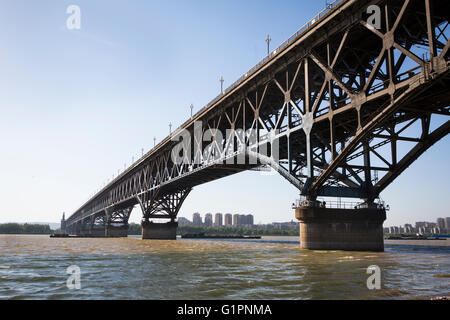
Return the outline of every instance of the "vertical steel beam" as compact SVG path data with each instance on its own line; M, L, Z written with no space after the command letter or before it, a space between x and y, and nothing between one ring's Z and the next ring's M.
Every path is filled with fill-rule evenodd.
M307 56L304 60L304 66L305 86L305 95L304 100L305 114L310 112L310 84L309 69L309 65L308 58Z
M433 60L437 53L437 49L435 39L435 27L433 21L432 22L433 9L432 5L431 0L425 0L426 15L427 25L428 38L430 53L430 58L432 62Z

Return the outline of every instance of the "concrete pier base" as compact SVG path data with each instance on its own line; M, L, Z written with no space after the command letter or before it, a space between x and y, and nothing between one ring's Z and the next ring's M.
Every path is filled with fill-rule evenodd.
M92 229L90 233L90 236L93 237L105 237L105 229Z
M128 225L122 226L114 226L110 225L105 228L105 237L114 238L128 237Z
M81 230L75 233L75 235L79 237L94 238L113 238L128 237L128 225L126 226L119 226L121 227L114 226L110 226L106 228L102 228L86 230Z
M165 240L176 240L176 234L178 223L176 222L163 223L143 222L142 225L142 239Z
M89 237L90 235L90 230L86 229L80 229L82 230L78 230L76 233L76 236L81 237Z
M296 209L296 217L300 223L300 245L302 249L317 250L335 250L358 251L384 251L384 243L382 226L386 218L386 213L384 209L372 208L350 209L338 209L314 207L300 207Z

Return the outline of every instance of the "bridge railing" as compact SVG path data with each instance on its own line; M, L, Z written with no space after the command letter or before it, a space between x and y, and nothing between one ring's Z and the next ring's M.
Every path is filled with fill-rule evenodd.
M273 58L278 54L286 47L293 42L302 34L315 24L340 4L343 0L334 0L333 2L327 5L325 9L324 9L299 29L291 36L275 49L271 51L271 52L248 71L229 86L221 93L214 98L205 106L195 113L194 117L200 114L216 103L218 100L231 91L247 78L255 72L262 66L267 62ZM149 153L152 151L157 149L161 146L167 142L165 141L174 135L179 131L187 126L191 119L189 119L180 126L170 135L164 139L153 148L151 149ZM145 154L141 159L145 158L147 156Z
M337 209L360 209L367 208L367 204L363 202L354 202L335 200L329 200L319 199L315 201L307 200L303 196L302 198L295 200L297 201L293 204L293 208L306 207L313 207ZM377 209L384 209L388 211L391 209L384 201L378 199L373 203Z
M220 98L229 92L233 89L244 80L251 75L258 69L263 65L270 60L295 40L312 26L325 16L344 0L336 0L331 3L327 5L327 7L299 29L290 37L265 57L253 67L229 86L220 94L211 101L196 114L198 114L205 110L211 106ZM185 126L188 122L188 121L181 126L181 127Z
M231 91L247 78L257 71L260 67L273 58L278 54L286 47L290 44L294 42L297 38L320 20L340 4L343 0L334 0L332 3L328 4L324 10L323 10L312 19L304 25L299 29L291 36L275 49L271 52L248 71L229 86L221 93L212 100L205 106L198 111L193 117L198 115L216 103L218 100ZM179 127L175 132L185 127L190 121L189 119ZM160 143L160 144L164 144L165 140Z

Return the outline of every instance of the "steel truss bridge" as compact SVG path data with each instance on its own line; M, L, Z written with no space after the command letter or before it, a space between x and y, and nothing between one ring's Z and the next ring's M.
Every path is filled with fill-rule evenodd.
M134 206L139 205L144 213L143 221L154 219L175 220L183 202L195 186L266 164L270 166L297 188L304 197L313 200L320 196L359 198L368 204L373 203L384 189L435 143L449 134L450 71L449 34L450 2L445 0L341 0L333 3L184 124L100 191L67 219L66 226L69 233L78 233L82 230L101 228L110 224L127 224L130 213ZM178 164L172 161L171 152L179 142L175 137L185 129L193 135L191 145L195 159ZM214 136L220 131L224 137L227 129L253 130L257 136L246 135L241 139L235 135L217 143ZM279 147L279 159L261 155L251 142L256 140L256 147L270 150L276 143ZM210 132L212 143L206 145L193 133L196 123L202 125L202 133ZM229 160L235 160L240 156L258 159L257 163L234 164ZM379 16L367 9L374 4L379 10ZM438 126L433 125L432 117L441 120ZM372 23L378 19L379 26Z

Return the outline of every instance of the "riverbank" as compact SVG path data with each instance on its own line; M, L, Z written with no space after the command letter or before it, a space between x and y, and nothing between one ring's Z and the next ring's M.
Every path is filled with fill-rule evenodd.
M450 247L450 239L445 239L447 240L386 240L384 241L385 245L399 245L418 246L423 246L444 247Z

